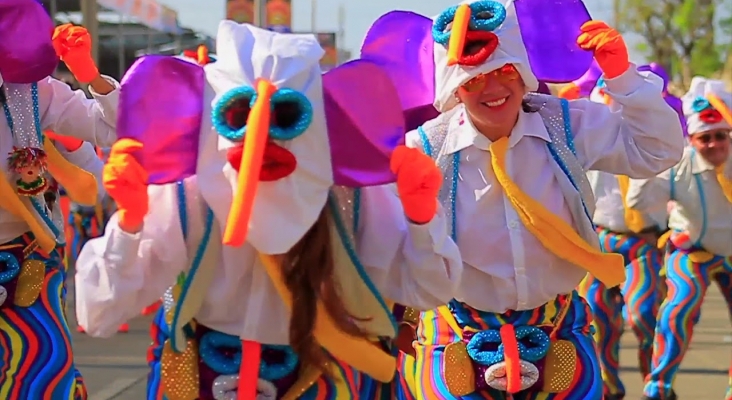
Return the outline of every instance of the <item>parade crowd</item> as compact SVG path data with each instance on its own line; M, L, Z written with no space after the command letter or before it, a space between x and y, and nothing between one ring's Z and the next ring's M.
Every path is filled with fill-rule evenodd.
M706 290L715 281L732 310L732 95L721 81L697 75L681 98L668 92L669 76L659 64L632 64L622 35L604 22L592 19L581 0L466 0L433 17L395 10L380 17L367 32L359 57L323 74L318 63L325 53L313 35L282 34L230 21L220 22L215 51L201 47L178 56L141 56L119 82L100 73L91 55L91 38L83 26L56 25L37 0L0 0L0 102L6 122L0 122L0 151L6 158L0 169L0 400L86 400L85 384L74 363L71 335L65 312L67 280L75 279L77 330L102 339L127 330L127 322L140 314L156 313L150 334L148 400L337 400L358 399L619 400L627 398L619 373L620 338L627 325L636 337L644 400L677 399L673 384L699 319ZM92 96L51 77L60 61ZM718 397L732 400L732 369L729 392ZM548 84L563 86L555 97Z

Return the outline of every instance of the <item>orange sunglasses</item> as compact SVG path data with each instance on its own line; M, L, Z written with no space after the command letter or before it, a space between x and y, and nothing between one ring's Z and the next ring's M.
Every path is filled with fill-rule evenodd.
M513 64L507 64L493 71L476 76L461 86L462 90L467 93L476 93L482 91L486 86L489 79L496 79L502 82L509 82L518 79L520 74Z

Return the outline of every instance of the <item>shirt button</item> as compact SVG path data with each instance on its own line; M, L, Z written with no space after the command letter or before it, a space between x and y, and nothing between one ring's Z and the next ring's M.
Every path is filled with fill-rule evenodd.
M518 221L513 220L515 221L510 221L508 225L509 228L514 229L518 228L519 224Z

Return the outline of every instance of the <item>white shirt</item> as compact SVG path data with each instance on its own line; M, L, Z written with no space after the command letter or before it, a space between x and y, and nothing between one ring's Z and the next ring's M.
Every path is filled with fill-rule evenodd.
M626 233L630 231L625 222L625 210L617 176L608 173L597 171L588 171L587 176L595 196L596 206L593 218L593 222L597 225L618 233ZM657 227L662 230L665 230L667 223L667 212L665 208L649 214L644 214L643 219L645 223L644 228L648 228Z
M497 181L490 165L489 140L478 132L468 120L462 126L456 121L462 113L457 112L449 129L458 131L458 135L449 135L445 144L447 152L461 151L456 203L457 240L464 262L463 277L457 290L456 299L480 310L501 313L507 310L524 310L536 308L562 294L571 292L586 274L584 270L561 259L550 252L525 228ZM607 81L608 93L621 106L618 111L610 110L607 106L584 99L570 102L570 118L578 160L586 170L595 169L637 178L652 176L674 165L680 158L684 144L682 133L675 113L662 98L660 84L645 79L631 68L627 73ZM572 225L569 209L554 175L550 163L555 163L546 150L549 135L539 114L520 112L518 121L510 137L510 148L507 155L507 172L522 190ZM422 148L418 133L414 131L407 135L407 146Z
M104 237L90 240L82 250L76 265L77 315L80 324L91 336L112 336L120 324L136 316L141 308L159 299L180 273L185 271L189 263L179 217L175 184L149 187L150 207L141 233L132 236L120 230L116 214L109 220ZM449 237L444 216L440 213L429 223L419 226L408 223L393 185L362 189L358 231L356 235L356 250L367 273L384 298L419 309L432 309L451 300L462 270L458 248ZM249 242L239 247L221 246L221 264L217 269L196 320L207 327L235 336L268 344L287 344L290 313L276 291L269 277L257 256L257 251ZM186 189L189 207L195 208L201 200L194 177L187 180ZM203 229L202 220L188 219L189 236ZM270 226L258 228L278 230L282 227Z
M99 95L92 92L94 99L87 99L83 91L72 91L67 84L50 77L38 82L39 110L43 130L50 130L60 134L76 137L82 140L104 146L111 146L116 139L116 127L118 96L118 89L113 91L106 95ZM0 209L0 244L4 243L15 238L29 230L27 224L20 218L11 214L4 209ZM3 161L5 156L11 152L14 145L14 139L5 117L0 118L0 155ZM69 161L83 168L95 162L88 157L88 150L80 149L78 155L82 159L76 160L66 152L60 149ZM0 162L0 167L10 179L7 162ZM117 88L119 84L110 78L104 77ZM32 113L29 109L28 118L32 118Z
M732 256L732 204L724 195L717 179L714 167L689 146L685 151L681 162L673 168L673 200L671 190L671 170L664 171L655 178L631 183L628 195L628 205L641 211L650 212L666 207L667 201L674 200L675 204L669 216L669 225L671 229L688 232L693 243L700 241L701 247L714 254L724 256ZM732 177L732 156L729 157L725 169L725 174L728 178Z

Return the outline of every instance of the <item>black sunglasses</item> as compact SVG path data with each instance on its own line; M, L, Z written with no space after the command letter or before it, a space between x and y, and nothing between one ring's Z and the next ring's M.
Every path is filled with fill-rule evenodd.
M708 144L713 141L718 142L728 140L732 140L732 137L730 137L730 133L728 132L719 131L719 132L700 134L702 135L695 135L695 139L696 139L703 144Z

